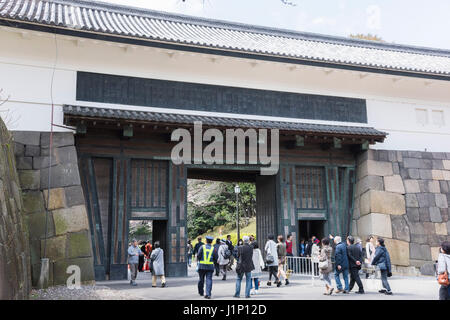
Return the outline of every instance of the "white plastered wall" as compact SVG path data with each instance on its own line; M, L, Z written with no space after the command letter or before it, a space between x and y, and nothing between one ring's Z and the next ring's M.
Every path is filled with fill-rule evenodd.
M321 68L199 54L178 52L151 48L60 36L55 40L52 34L33 32L22 33L19 29L0 27L0 86L3 90L2 98L9 96L9 100L0 108L10 130L49 131L52 99L55 107L54 123L63 124L62 104L149 110L159 110L155 108L135 106L111 105L76 101L76 71L84 71L160 79L305 93L361 98L367 100L368 125L390 133L385 142L371 147L383 149L402 150L450 151L450 81L443 81ZM417 124L415 108L424 108L428 110L443 110L444 126ZM279 120L337 124L343 123L297 119L279 119ZM180 110L162 110L168 112L180 112ZM239 117L253 117L244 115L231 115ZM367 124L344 123L362 126ZM53 75L53 90L50 89ZM65 130L56 126L55 130ZM267 117L254 117L262 119Z

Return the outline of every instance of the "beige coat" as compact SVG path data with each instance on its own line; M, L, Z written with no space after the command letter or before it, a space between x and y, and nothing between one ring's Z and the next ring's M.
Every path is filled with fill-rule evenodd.
M319 262L323 261L328 260L328 267L325 269L320 269L320 273L325 274L332 272L332 263L331 259L332 249L328 244L327 246L325 246L320 250L319 261Z

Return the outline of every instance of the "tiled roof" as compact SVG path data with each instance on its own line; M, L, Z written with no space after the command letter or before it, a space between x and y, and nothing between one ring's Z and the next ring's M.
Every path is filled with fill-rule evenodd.
M131 7L114 5L93 1L71 0L0 0L0 20L5 19L80 31L85 31L132 38L224 50L258 55L278 57L363 67L439 75L450 75L450 51L444 50L382 43L277 29L178 15Z
M359 136L373 139L377 141L383 141L387 134L370 127L343 126L339 125L331 125L264 120L257 120L237 118L183 114L165 113L146 111L140 111L116 109L78 106L66 105L63 108L65 118L117 119L130 121L178 124L192 124L196 121L201 121L204 126L212 126L234 128L257 128L278 129L281 131L292 131L294 132L327 135L354 136Z

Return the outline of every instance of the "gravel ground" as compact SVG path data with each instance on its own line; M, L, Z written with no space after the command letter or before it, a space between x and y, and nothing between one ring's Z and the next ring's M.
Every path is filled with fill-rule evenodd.
M79 289L70 289L65 286L61 286L51 287L47 289L37 290L32 290L31 295L31 300L141 300L142 298L137 297L128 293L120 292L120 291L111 289L105 286L91 285L84 285Z

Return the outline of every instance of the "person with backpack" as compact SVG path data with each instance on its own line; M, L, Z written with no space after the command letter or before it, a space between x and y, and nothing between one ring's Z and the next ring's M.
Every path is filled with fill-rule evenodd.
M224 281L226 280L227 266L229 263L230 257L232 253L229 249L228 245L227 245L225 240L222 239L218 251L218 260L217 260L219 267L220 273L222 276L222 280Z
M267 283L268 286L271 286L271 279L273 275L275 279L275 284L279 282L277 274L278 272L278 262L277 245L274 240L274 235L269 235L265 247L266 258L265 261L268 268L269 274L269 280Z
M194 251L193 252L194 256L196 256L196 260L198 264L199 257L198 259L198 253L199 249L205 244L202 241L202 237L198 237L197 241L198 241L194 247Z
M440 252L438 257L437 270L438 277L438 281L441 286L439 290L439 300L450 300L450 286L449 282L450 268L450 241L444 241L441 245Z
M279 279L277 284L277 288L281 286L281 278L282 276L285 280L285 285L289 285L289 281L287 278L286 273L284 269L286 262L286 245L284 242L284 237L280 234L277 238L278 242L277 246L278 262L278 271L277 276Z
M226 244L228 245L228 249L229 249L232 254L234 250L234 247L232 243L231 236L232 235L227 235L226 239ZM229 263L227 267L227 270L230 271L232 270L232 267L234 263L234 257L231 253L231 255L229 259Z
M387 277L392 276L391 269L391 262L389 253L386 248L383 238L377 238L377 246L375 251L375 255L372 261L372 265L376 265L380 269L382 285L384 289L379 290L379 293L383 293L387 295L392 295L392 292L388 282Z

